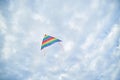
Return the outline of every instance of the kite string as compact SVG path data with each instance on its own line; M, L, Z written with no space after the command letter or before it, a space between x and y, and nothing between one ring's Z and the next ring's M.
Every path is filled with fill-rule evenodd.
M40 51L42 52L45 57L46 53L45 50L46 52L46 50L44 49Z
M65 61L64 57L61 57L59 64L60 64L60 67L64 67L63 66L65 62L64 59ZM62 43L63 42L59 42L59 44L61 47L63 51L61 55L63 55L65 53L65 49Z
M59 44L61 47L63 51L65 51L63 46L60 41Z

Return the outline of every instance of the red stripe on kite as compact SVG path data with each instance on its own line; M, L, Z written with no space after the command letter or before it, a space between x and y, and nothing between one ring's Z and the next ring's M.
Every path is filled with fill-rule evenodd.
M49 41L49 40L56 39L54 37L50 37L49 39L43 41L42 44L43 44Z

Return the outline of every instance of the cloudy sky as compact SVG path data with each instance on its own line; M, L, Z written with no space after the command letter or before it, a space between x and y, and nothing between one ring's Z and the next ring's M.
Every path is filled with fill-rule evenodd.
M0 80L120 80L120 0L0 0ZM58 43L55 44L47 48L42 51L40 50L41 44L44 34L50 35L62 40L62 46ZM44 56L43 54L47 54Z

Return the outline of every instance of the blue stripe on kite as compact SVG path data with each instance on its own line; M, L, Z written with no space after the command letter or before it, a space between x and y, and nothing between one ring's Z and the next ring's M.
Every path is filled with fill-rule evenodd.
M50 38L51 38L51 36L47 36L42 40L44 41Z
M62 41L60 40L56 39L58 40L53 41L55 42L49 43L41 47L41 50L44 48L49 46L53 44L54 43Z

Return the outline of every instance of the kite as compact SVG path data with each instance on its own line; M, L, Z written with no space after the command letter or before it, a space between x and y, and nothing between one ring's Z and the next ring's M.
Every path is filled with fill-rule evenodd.
M61 42L62 41L56 38L45 34L45 35L42 42L41 49L41 50L57 42Z

